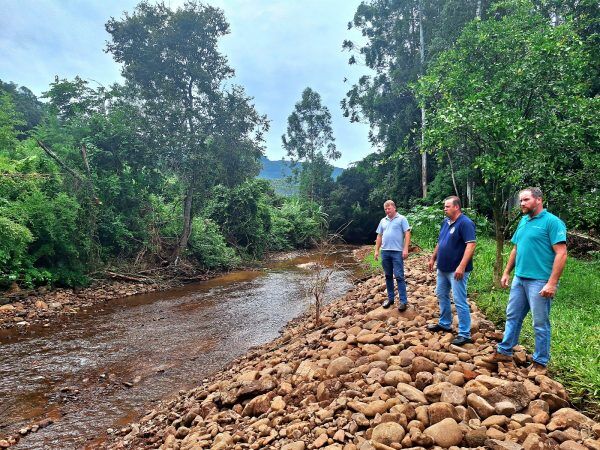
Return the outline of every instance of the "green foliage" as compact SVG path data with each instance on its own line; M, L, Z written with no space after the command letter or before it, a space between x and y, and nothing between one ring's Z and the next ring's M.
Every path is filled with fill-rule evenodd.
M9 95L15 110L19 115L22 120L16 126L17 131L21 134L32 129L40 123L44 114L44 109L42 104L30 90L23 86L19 87L15 83L0 81L0 96L4 93ZM0 115L4 108L0 106Z
M25 265L27 260L27 247L34 239L33 235L26 227L15 222L5 217L0 217L0 286L5 286L11 282L17 280Z
M17 145L17 132L16 127L24 123L21 116L15 109L11 96L0 88L0 151L10 151Z
M40 191L35 191L21 197L15 204L16 212L21 221L31 232L35 239L29 249L32 265L36 267L45 267L52 275L52 281L62 284L70 285L84 281L85 269L91 246L89 238L85 231L80 228L82 209L76 199L62 192L52 198Z
M233 188L228 188L224 186L218 186L213 189L211 198L205 209L205 214L221 227L222 232L229 244L255 257L262 256L268 245L267 237L271 227L271 217L269 209L269 203L274 194L267 180L253 179Z
M268 239L269 245L269 249L273 251L281 251L296 248L309 248L313 246L324 237L327 227L327 218L321 206L314 202L304 201L297 198L289 198L284 201L283 205L276 207L271 210L272 220L272 225L270 234Z
M121 19L112 18L105 26L111 37L107 49L122 66L123 75L140 105L145 140L156 161L165 173L173 173L181 183L183 220L182 233L172 259L176 261L186 248L193 217L200 208L194 207L194 201L203 198L217 185L232 187L258 173L264 132L269 128L266 117L259 115L241 87L234 85L225 90L225 81L234 74L218 47L218 40L229 32L229 26L221 10L201 3L189 2L174 10L163 3L155 5L142 1L131 15L126 13Z
M558 166L550 161L572 158L588 152L590 147L586 134L597 135L598 122L592 118L593 102L585 95L588 89L585 51L581 42L568 23L553 27L546 18L534 12L531 3L521 0L503 3L505 14L469 24L459 38L454 48L443 53L420 82L417 92L430 109L426 134L428 148L454 160L455 165L474 167L473 179L481 177L497 218L501 217L501 208L518 187L539 181L550 175L558 175Z
M428 206L416 205L410 210L406 216L408 221L411 226L411 242L426 250L432 251L437 243L441 224L445 217L441 206ZM463 208L462 212L470 218L476 224L476 229L477 239L488 237L491 230L491 227L486 217L469 208Z
M235 250L227 246L226 242L223 236L220 232L218 224L208 219L197 217L193 220L192 233L190 237L188 253L195 260L203 267L207 269L231 269L240 263L240 259Z

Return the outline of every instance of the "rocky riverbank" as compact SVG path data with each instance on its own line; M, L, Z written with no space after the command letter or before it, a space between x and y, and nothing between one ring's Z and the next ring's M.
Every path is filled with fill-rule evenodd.
M530 357L520 347L515 354L516 365L490 365L481 359L491 353L501 334L474 306L472 316L474 344L459 347L451 346L451 333L430 333L425 326L436 321L437 301L434 295L434 277L426 271L426 257L410 259L406 273L411 306L405 313L379 308L385 296L385 280L380 275L367 280L343 297L324 308L321 325L316 326L309 315L291 322L277 340L255 349L193 390L180 393L178 397L147 413L139 422L111 432L112 438L103 445L107 448L218 449L285 449L370 450L448 448L599 450L600 425L571 407L565 387L545 375L529 377L525 368Z
M0 330L17 327L25 330L32 325L50 326L53 322L62 317L74 314L95 304L99 304L121 298L158 291L163 291L194 282L204 281L227 272L212 271L199 274L197 270L192 267L186 267L185 271L169 273L154 278L133 275L129 276L121 276L121 279L109 279L96 281L86 288L60 288L52 289L46 286L30 290L20 289L15 285L10 289L0 294ZM309 253L305 250L297 250L270 254L265 260L273 262L289 260ZM250 265L236 268L240 270L253 270L254 266ZM110 272L105 275L110 278Z
M115 299L167 289L182 284L176 281L156 283L143 283L116 281L97 282L88 288L76 289L66 289L60 288L56 289L40 288L36 290L11 292L4 295L0 304L0 329L18 327L26 330L30 325L41 324L45 326L51 326L52 322L60 317L74 314L95 304L108 302Z

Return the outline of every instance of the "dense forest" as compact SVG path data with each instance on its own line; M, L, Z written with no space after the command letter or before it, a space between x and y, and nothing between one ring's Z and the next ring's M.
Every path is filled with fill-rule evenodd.
M269 252L311 246L329 232L340 232L349 243L372 242L385 199L395 199L401 211L430 215L447 195L458 194L496 237L499 251L515 223L514 196L521 186L537 185L545 192L547 206L573 229L594 237L600 225L600 165L598 108L600 101L600 13L597 1L511 0L364 0L347 26L361 30L363 41L339 43L349 56L349 64L365 64L372 72L356 81L340 104L349 121L369 123L373 152L332 179L333 161L340 157L331 125L331 115L317 91L307 87L290 113L282 145L291 161L303 163L296 174L296 196L279 196L268 181L257 178L270 120L257 109L243 87L231 82L234 71L218 48L219 39L231 31L222 10L193 1L178 9L142 2L133 12L105 23L109 38L107 50L122 67L124 83L95 88L79 77L72 80L55 77L40 100L17 80L0 81L0 290L15 284L29 287L47 284L73 286L89 283L89 275L109 266L125 267L132 272L149 267L168 267L174 271L226 269Z

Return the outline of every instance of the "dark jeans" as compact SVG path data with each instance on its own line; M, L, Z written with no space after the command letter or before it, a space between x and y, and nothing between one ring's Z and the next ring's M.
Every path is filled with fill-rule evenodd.
M394 278L396 278L398 289L399 298L400 302L406 304L407 302L407 298L406 285L404 275L404 264L401 251L381 250L381 263L384 270L386 282L386 286L389 300L392 302L394 301Z

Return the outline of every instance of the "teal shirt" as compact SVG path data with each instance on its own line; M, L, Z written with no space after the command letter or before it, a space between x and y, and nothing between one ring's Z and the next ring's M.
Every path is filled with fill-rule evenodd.
M566 226L561 219L543 209L540 213L532 218L527 214L522 218L511 240L517 247L515 276L540 280L548 280L551 274L555 256L552 246L558 243L566 242Z

